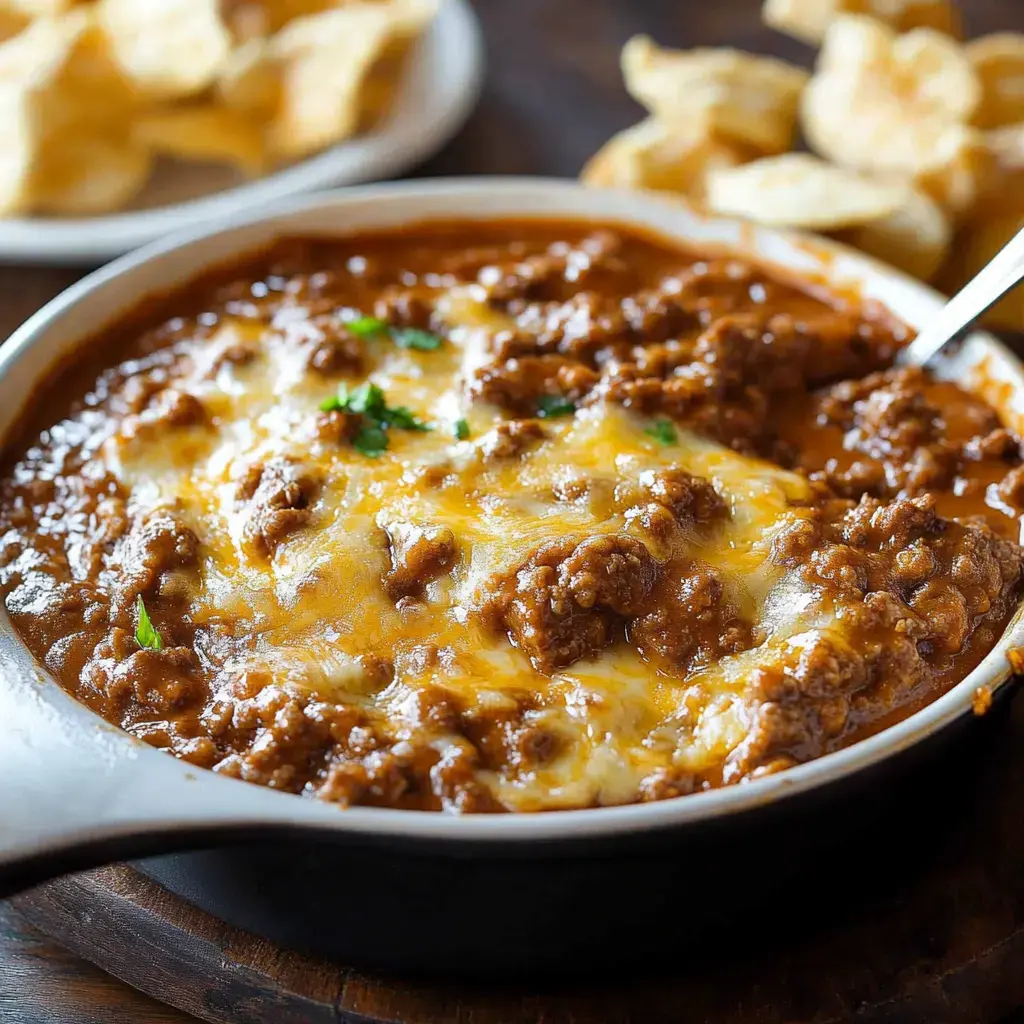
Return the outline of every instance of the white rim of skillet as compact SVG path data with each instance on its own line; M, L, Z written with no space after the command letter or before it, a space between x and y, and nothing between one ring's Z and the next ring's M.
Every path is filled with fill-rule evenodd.
M201 227L219 219L255 211L293 195L383 179L405 172L438 152L463 126L479 99L484 75L484 46L479 21L468 0L442 0L438 14L420 41L394 111L376 131L349 139L299 162L249 182L170 205L79 218L47 217L0 218L0 260L59 265L95 265L175 232Z
M276 827L301 828L344 834L460 842L560 841L671 829L747 811L839 781L912 747L972 712L972 696L980 685L994 693L1011 678L1006 649L1024 645L1024 607L1019 609L998 644L967 677L941 697L900 722L849 747L770 776L675 799L645 803L569 810L469 815L358 806L341 809L324 801L278 792L199 769L138 741L77 702L35 663L36 696L71 729L98 732L105 758L132 761L132 775L151 774L156 792L148 795L158 806L139 811L140 793L123 799L138 811L120 832ZM730 219L706 217L677 201L644 194L585 188L572 181L537 178L492 177L436 179L357 187L293 199L255 216L240 217L155 243L95 271L59 295L18 329L0 349L0 379L55 321L73 314L78 301L141 265L224 232L321 208L374 204L375 211L386 207L390 200L450 203L443 211L402 218L397 223L464 216L458 200L496 198L496 216L595 218L629 225L632 218L663 224L665 237L687 244L681 228L673 228L673 216L686 221L691 246L724 249L783 265L808 257L835 282L861 281L868 295L882 282L926 316L944 304L943 296L905 275L840 245ZM979 332L968 340L977 347L972 363L995 357L1003 361L996 379L1011 381L1017 408L1024 409L1024 367L996 340ZM5 635L18 637L0 604L0 656ZM718 241L704 242L697 236L705 225ZM161 792L170 798L164 812L159 806ZM96 829L107 839L111 828ZM290 233L285 221L279 235Z

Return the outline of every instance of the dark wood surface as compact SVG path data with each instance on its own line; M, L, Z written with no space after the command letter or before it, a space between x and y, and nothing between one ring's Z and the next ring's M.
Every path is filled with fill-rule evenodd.
M658 979L615 978L566 991L473 990L368 977L269 950L166 898L122 869L59 885L33 898L26 911L66 942L166 998L195 997L215 971L242 971L253 992L270 983L314 1000L325 1016L263 1016L258 1002L230 1005L188 1004L207 1019L229 1021L401 1021L410 1024L556 1022L706 1021L724 1024L842 1021L1024 1024L1024 753L1024 714L1018 706L1016 720L993 744L987 777L968 807L951 808L963 821L963 830L905 892L859 910L832 933L798 948L766 943L764 957L734 963L728 956L712 967ZM488 75L482 101L462 135L418 174L576 174L584 161L611 133L638 120L642 113L622 91L617 52L629 35L643 30L668 45L727 44L809 62L812 51L759 27L759 0L477 0L488 47ZM180 1024L196 1020L126 986L44 936L11 906L0 904L0 1020L5 1024ZM0 338L78 276L74 271L0 267ZM963 0L971 34L1024 27L1023 0ZM180 972L177 977L153 975L152 964L162 961ZM123 947L110 948L111 936L121 936ZM200 959L182 962L199 949Z

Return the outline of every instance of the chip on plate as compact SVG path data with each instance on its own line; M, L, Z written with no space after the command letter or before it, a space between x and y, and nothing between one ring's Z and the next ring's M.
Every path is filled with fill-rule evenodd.
M826 33L816 71L802 97L803 132L813 150L832 161L881 175L900 175L912 180L957 215L963 215L983 189L992 166L982 134L965 125L979 104L981 88L973 68L956 42L931 30L919 29L900 36L870 18L847 16L835 21Z
M948 254L953 233L952 222L942 207L923 191L912 186L906 188L902 205L890 214L859 227L836 233L837 238L921 280L930 281L943 265Z
M100 0L97 5L101 24L110 41L115 57L140 95L152 100L164 100L195 95L208 87L214 80L232 45L231 35L220 15L220 0Z
M228 107L262 122L272 119L280 101L282 85L280 69L271 54L269 42L262 38L253 38L234 49L220 69L216 85L217 96Z
M657 117L677 123L690 120L707 125L710 132L768 155L788 150L793 142L801 92L808 78L807 72L783 61L730 49L704 49L677 51L660 48L644 35L629 39L621 54L622 69L628 92Z
M74 209L80 204L74 193L96 163L139 166L140 161L122 157L116 152L128 146L124 138L131 93L108 51L91 12L83 7L58 18L39 19L18 35L0 45L0 136L3 154L0 166L0 213L24 212L45 199L48 209ZM121 174L122 179L133 178L133 185L90 185L82 204L94 209L91 197L103 194L124 196L138 187L134 172ZM81 141L94 136L101 139L94 152ZM57 196L66 185L70 194L66 204ZM107 183L120 173L117 169L106 175ZM81 167L71 165L81 160Z
M0 4L0 42L6 41L20 32L29 24L29 19L23 15L7 6Z
M123 206L141 190L150 173L151 159L146 149L127 139L91 134L79 137L70 136L61 138L43 150L32 171L30 190L32 207L41 211L70 215L86 215L110 210Z
M339 0L222 0L222 15L236 40L243 41L253 38L270 36L296 18L318 13L339 6Z
M2 6L6 9L19 13L29 19L59 15L69 10L83 1L81 0L3 0Z
M792 153L763 159L739 167L712 172L708 177L707 205L713 212L744 217L768 225L827 232L864 225L896 213L904 201L906 188L902 183L875 181L848 169L831 165L809 154Z
M249 72L255 76L263 66L275 69L280 78L280 94L269 132L270 148L277 157L295 159L344 139L359 129L364 120L365 87L377 62L385 57L392 46L416 35L437 11L433 0L394 0L388 3L359 2L293 21L272 39L262 59Z
M133 126L132 135L136 142L158 154L188 161L232 164L249 175L258 175L264 168L265 158L262 132L259 126L238 112L210 103L151 110L140 116Z
M831 23L843 14L863 14L883 22L900 32L926 27L957 37L963 33L959 12L951 0L765 0L762 15L766 25L813 45L820 43Z
M1002 33L979 38L967 44L965 50L981 83L982 97L974 116L975 123L983 128L995 128L1024 121L1024 34L1012 33Z
M648 119L614 136L592 157L580 174L584 183L597 186L658 190L684 195L697 201L704 200L708 175L717 170L738 166L751 157L739 148L714 137L698 125L669 123L655 118Z

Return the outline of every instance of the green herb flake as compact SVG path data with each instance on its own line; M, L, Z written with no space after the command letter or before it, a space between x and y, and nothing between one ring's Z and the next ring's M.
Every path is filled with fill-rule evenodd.
M407 407L397 407L392 409L385 407L381 414L381 425L393 426L403 429L425 432L430 431L431 427L419 419Z
M454 433L457 440L462 441L469 439L470 435L470 429L467 420L464 418L459 418L454 425Z
M439 349L443 343L442 338L430 332L414 328L392 328L390 334L395 344L401 348L427 352Z
M537 402L537 415L542 418L550 418L574 414L576 408L575 403L561 395L541 395Z
M146 609L141 594L137 600L137 607L138 621L135 633L136 640L140 647L157 651L163 649L163 643L159 633L152 623Z
M321 402L319 407L323 412L342 411L361 417L362 424L353 441L354 447L363 454L373 457L379 456L388 448L387 429L394 427L407 430L425 432L433 429L406 407L388 408L383 390L368 380L351 391L343 384L336 395Z
M347 411L350 397L348 389L346 384L342 383L339 387L338 392L334 395L322 401L318 407L322 412L329 413L335 411Z
M646 434L654 438L663 445L673 445L678 443L678 438L675 426L668 420L662 419L656 421L652 427L645 430Z
M348 395L344 406L348 411L365 415L374 420L381 420L386 411L386 404L384 394L380 387L370 382L365 382L356 388Z
M353 445L357 451L366 456L376 458L383 454L388 448L389 440L384 429L376 425L364 425L358 432L353 440Z
M361 316L344 324L345 328L351 333L359 337L371 337L388 332L388 324L383 320L370 316Z

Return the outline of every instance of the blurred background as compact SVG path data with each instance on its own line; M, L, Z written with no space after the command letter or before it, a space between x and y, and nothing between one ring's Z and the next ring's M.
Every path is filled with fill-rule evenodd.
M811 68L816 50L768 28L761 23L761 0L476 0L474 6L484 28L487 51L487 74L482 101L459 137L421 170L428 174L483 173L577 175L587 159L614 133L639 121L645 112L624 90L618 62L623 44L633 35L644 32L665 47L727 46L778 56ZM961 0L968 37L1003 31L1024 31L1024 0Z

